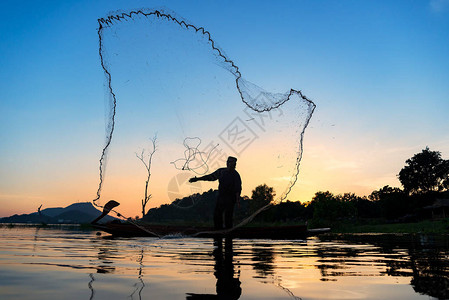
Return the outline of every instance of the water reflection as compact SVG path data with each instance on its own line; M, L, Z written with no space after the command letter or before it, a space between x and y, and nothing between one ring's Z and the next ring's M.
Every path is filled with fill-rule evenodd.
M97 255L98 261L98 265L95 266L97 274L98 273L102 273L104 274L108 273L112 273L115 271L115 267L111 264L113 264L114 251L115 253L116 249L103 247L100 247Z
M138 282L134 284L135 290L130 294L129 298L134 299L134 296L136 293L137 292L138 299L141 300L142 298L142 292L145 287L145 284L143 280L143 265L144 253L144 249L141 249L140 254L137 260L138 264L139 264L138 275Z
M46 228L0 229L0 299L46 299L46 295L53 295L55 299L194 299L300 299L297 295L309 300L328 299L449 299L449 237L444 235L328 235L296 241L288 240L201 239L187 238L157 239L153 238L115 239L98 237L91 232L57 230Z
M40 227L36 227L35 233L34 234L33 245L32 252L33 254L36 253L38 240L39 233Z
M107 238L93 239L92 242L93 247L97 249L96 259L90 261L90 265L95 269L97 274L114 274L117 270L115 264L126 257L120 254L120 248L118 241L108 236ZM136 282L132 286L133 290L126 298L142 300L142 292L145 287L145 283L143 279L144 275L144 263L145 251L143 246L133 259L133 261L137 263ZM88 284L89 289L91 292L89 300L95 299L95 289L93 284L95 280L93 273L89 273L90 280ZM129 249L125 252L129 254Z
M93 287L93 283L95 280L95 279L92 273L89 274L90 280L88 284L88 287L91 292L89 300L90 300L94 299L95 291Z
M252 250L252 265L258 276L254 276L254 278L266 278L274 274L274 260L275 256L272 245L266 243L257 244L253 245Z
M217 237L214 241L213 257L215 262L214 269L214 275L216 278L216 294L201 294L187 293L186 299L191 300L206 299L223 299L236 300L240 298L242 292L240 278L240 271L236 272L235 273L233 257L234 256L233 249L233 240L230 238L226 238L223 252L223 239Z
M367 276L366 272L360 273L354 272L354 268L350 266L351 262L355 262L360 265L366 256L369 262L385 266L386 270L380 270L379 275L402 277L411 277L410 283L414 290L418 293L441 299L449 299L449 240L447 236L417 235L342 235L321 237L321 242L334 242L338 240L346 244L354 244L360 246L355 249L342 245L338 248L329 246L319 248L317 254L323 259L320 267L324 281L330 277L334 277L333 281L342 276ZM376 253L366 250L366 245L373 245ZM338 273L332 270L339 269Z
M383 235L327 235L314 240L296 242L252 241L251 247L243 251L239 249L237 266L250 265L255 272L254 278L265 284L272 284L280 288L293 298L298 299L289 288L284 287L281 274L284 269L292 268L291 258L295 258L299 264L293 267L299 270L307 267L307 265L301 265L301 261L310 258L314 259L313 266L320 271L320 282L337 282L346 278L365 277L377 277L410 278L410 285L416 293L442 299L449 299L449 245L447 236L397 235ZM216 248L213 253L215 262L214 273L217 280L216 295L208 294L188 294L187 299L220 299L220 286L230 294L222 299L236 299L241 292L239 276L234 278L236 264L233 259L232 241L226 241L225 254L223 259L223 249L222 240L215 241ZM198 253L184 256L192 260L206 259ZM251 254L246 253L250 248ZM246 261L249 256L250 262Z
M411 281L411 284L416 292L432 296L441 299L449 299L449 276L448 269L447 252L443 253L440 251L430 251L423 255L420 253L411 253L411 267L413 271L413 277Z

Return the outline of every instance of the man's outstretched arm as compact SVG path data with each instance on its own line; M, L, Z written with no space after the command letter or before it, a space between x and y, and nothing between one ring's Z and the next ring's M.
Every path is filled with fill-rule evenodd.
M213 181L217 180L219 176L218 175L218 170L210 174L199 177L196 177L196 176L189 179L190 184L191 183L199 181Z

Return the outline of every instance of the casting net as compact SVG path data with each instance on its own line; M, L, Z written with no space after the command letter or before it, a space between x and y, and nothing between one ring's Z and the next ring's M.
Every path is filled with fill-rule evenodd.
M238 157L237 168L243 180L243 195L251 195L251 190L264 183L278 191L273 204L287 199L297 181L303 149L303 136L316 105L299 91L291 89L283 93L271 93L243 78L239 68L216 43L209 32L186 21L175 13L159 10L140 10L125 13L116 13L98 20L99 52L106 83L106 139L100 160L100 179L95 204L101 207L106 200L115 199L124 204L131 202L139 204L143 194L146 171L136 156L152 146L150 137L156 137L157 150L152 159L149 189L152 195L153 206L187 197L192 198L188 205L195 205L195 195L216 187L217 183L202 182L188 183L190 177L211 173L220 167L225 167L228 155Z

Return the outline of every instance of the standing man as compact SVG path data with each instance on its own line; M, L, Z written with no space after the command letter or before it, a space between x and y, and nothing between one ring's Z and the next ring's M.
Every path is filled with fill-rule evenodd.
M242 187L241 179L239 174L236 170L236 166L237 158L229 156L227 160L227 168L220 168L211 174L200 177L194 177L189 179L189 182L195 182L200 180L207 181L212 181L219 180L218 195L214 213L214 225L217 230L223 229L223 213L225 217L225 228L229 229L233 227L233 213L235 202L239 203L240 195Z

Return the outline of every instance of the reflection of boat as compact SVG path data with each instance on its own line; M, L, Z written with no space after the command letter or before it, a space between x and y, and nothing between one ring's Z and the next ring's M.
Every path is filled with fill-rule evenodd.
M226 231L216 231L212 228L204 227L180 226L164 225L136 225L129 223L110 222L105 224L92 224L93 227L111 234L115 236L129 237L140 236L158 237L170 235L176 235L200 237L227 237L242 238L295 239L307 237L308 235L326 232L331 229L325 228L308 230L306 225L282 226L250 227L240 227L228 232Z

